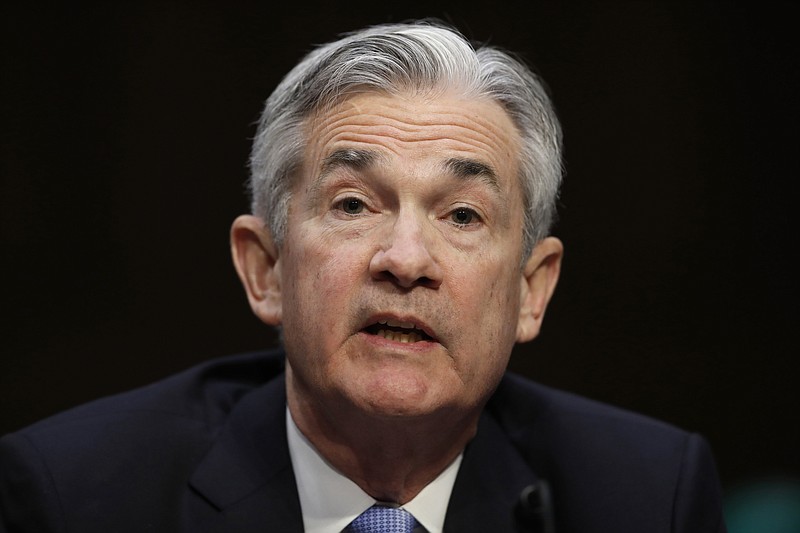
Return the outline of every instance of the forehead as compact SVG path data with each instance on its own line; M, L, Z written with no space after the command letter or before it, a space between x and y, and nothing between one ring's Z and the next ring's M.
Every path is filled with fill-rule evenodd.
M496 102L450 94L432 96L403 94L361 93L345 99L333 107L311 117L306 125L307 145L304 162L316 172L333 153L346 149L368 150L374 153L378 162L389 165L403 162L426 163L440 163L445 160L457 158L485 165L509 186L516 181L519 138L516 128L505 110Z

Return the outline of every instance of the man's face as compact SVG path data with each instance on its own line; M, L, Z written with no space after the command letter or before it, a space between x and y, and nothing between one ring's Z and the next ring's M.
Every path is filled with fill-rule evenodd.
M280 314L290 370L289 391L318 406L331 406L343 401L373 414L410 416L478 408L498 383L516 339L521 296L526 290L521 269L523 207L517 175L518 133L506 113L495 103L458 97L391 96L370 93L353 96L329 111L316 116L307 123L308 148L292 192L286 236L275 266L280 280Z

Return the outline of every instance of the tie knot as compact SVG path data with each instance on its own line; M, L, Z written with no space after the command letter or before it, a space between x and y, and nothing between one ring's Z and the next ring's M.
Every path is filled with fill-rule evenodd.
M348 533L411 533L417 522L412 515L403 509L381 505L374 505L365 511L352 522L345 531Z

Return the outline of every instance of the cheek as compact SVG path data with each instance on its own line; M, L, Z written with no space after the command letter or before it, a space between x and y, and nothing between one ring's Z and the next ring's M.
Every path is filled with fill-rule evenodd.
M509 268L499 261L486 264L465 261L460 268L451 269L450 274L452 281L450 285L454 300L460 302L462 307L481 314L487 318L491 319L493 314L501 314L503 319L509 319L508 310L519 308L519 285L520 274L515 270Z
M462 303L461 308L465 310L474 325L471 329L473 342L477 345L485 346L489 353L500 354L512 348L516 338L517 322L520 304L519 289L519 275L504 268L498 269L485 269L478 273L473 273L470 280L465 280L457 285L459 293L457 297ZM491 365L495 363L486 361Z
M334 324L341 322L342 312L347 311L348 295L353 296L355 284L364 269L361 265L362 261L356 252L343 244L332 247L320 242L314 241L296 247L289 252L288 263L291 267L291 271L287 273L285 301L288 301L287 309L295 312L302 328L308 329L309 323L323 331L330 331Z

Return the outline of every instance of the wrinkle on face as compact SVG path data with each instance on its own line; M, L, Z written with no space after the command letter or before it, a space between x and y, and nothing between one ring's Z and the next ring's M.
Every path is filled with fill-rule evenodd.
M483 402L503 373L515 339L518 314L523 211L516 153L521 142L512 121L497 103L448 95L432 98L371 94L355 95L329 111L312 117L306 126L309 141L293 199L284 265L285 285L294 288L284 316L287 346L293 373L320 402L336 398L374 409L433 413L445 407L475 408ZM360 328L370 315L384 312L413 315L432 327L441 342L424 356L366 344ZM437 284L403 286L370 270L372 259L381 253L393 253L397 262L413 256L437 266ZM451 221L450 212L461 205L479 214L479 222L462 226ZM339 200L350 196L364 202L364 211L350 216L337 208ZM408 247L405 257L398 246Z

